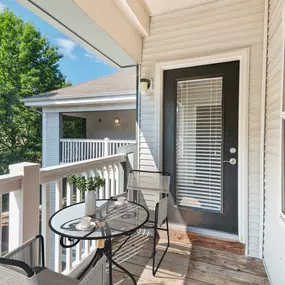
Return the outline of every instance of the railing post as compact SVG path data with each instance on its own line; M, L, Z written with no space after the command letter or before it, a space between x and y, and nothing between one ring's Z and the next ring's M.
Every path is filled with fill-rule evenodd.
M39 234L39 206L40 198L39 177L40 165L36 163L31 163L23 162L25 163L14 164L9 166L10 172L12 174L23 174L21 189L10 193L9 206L9 251L17 247L35 235Z
M109 155L109 138L105 138L104 141L104 155L105 157Z

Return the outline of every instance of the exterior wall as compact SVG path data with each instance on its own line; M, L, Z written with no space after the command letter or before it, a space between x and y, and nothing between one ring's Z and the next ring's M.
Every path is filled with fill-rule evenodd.
M126 140L136 140L136 110L126 110L122 111L96 112L86 113L86 119L87 117L86 125L86 129L87 139L103 139L107 137L111 139ZM114 122L114 118L120 118L120 125L116 126ZM98 121L101 119L101 122Z
M282 35L282 12L284 9L285 1L279 0L270 0L269 5L268 18L269 16L268 29L267 71L265 112L265 157L264 161L265 179L264 185L265 189L265 211L264 234L264 257L266 266L273 285L284 285L285 260L285 224L280 218L281 209L280 205L281 197L281 178L280 173L281 164L280 160L281 154L280 110L283 79L282 70L284 63L283 58Z
M51 166L58 165L60 161L60 154L59 149L60 149L61 127L62 129L61 121L62 119L60 114L58 113L45 113L44 111L43 116L43 121L42 140L43 144L42 145L42 158L43 156L42 166L45 167Z
M143 48L143 57L141 71L142 77L155 78L155 62L186 58L190 58L226 52L246 47L250 47L250 58L249 115L249 123L248 127L249 135L249 161L248 190L249 195L248 246L248 254L252 256L259 256L260 222L260 131L262 72L263 40L264 26L264 0L222 0L152 17L151 22L150 36L144 39ZM159 94L141 95L139 103L140 107L139 126L139 161L141 169L156 169L158 164L158 140L157 135L159 126L155 123L155 97Z

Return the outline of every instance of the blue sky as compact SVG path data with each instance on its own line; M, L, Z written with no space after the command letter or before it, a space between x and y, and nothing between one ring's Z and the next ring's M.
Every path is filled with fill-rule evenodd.
M68 81L72 82L73 85L91 80L99 77L117 72L117 70L104 62L104 61L85 49L49 24L22 6L14 0L0 0L0 13L5 9L3 8L8 8L25 21L32 21L37 28L49 39L51 43L59 47L60 53L64 55L60 62L60 67L62 72L66 77Z

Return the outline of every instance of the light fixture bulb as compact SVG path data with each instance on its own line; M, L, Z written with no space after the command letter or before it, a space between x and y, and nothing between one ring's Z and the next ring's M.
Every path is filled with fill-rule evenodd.
M151 87L151 80L146 78L141 78L140 83L140 90L141 94L147 94Z
M114 121L115 125L120 125L120 119L119 118L115 118Z

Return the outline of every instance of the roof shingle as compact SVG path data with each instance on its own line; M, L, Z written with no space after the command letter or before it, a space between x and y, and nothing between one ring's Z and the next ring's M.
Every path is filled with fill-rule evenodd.
M110 75L76 85L68 87L55 90L27 98L23 101L35 99L53 100L60 99L66 97L81 97L93 95L101 96L105 94L112 94L116 95L116 93L127 93L136 92L136 75L132 73L126 72L122 72Z

